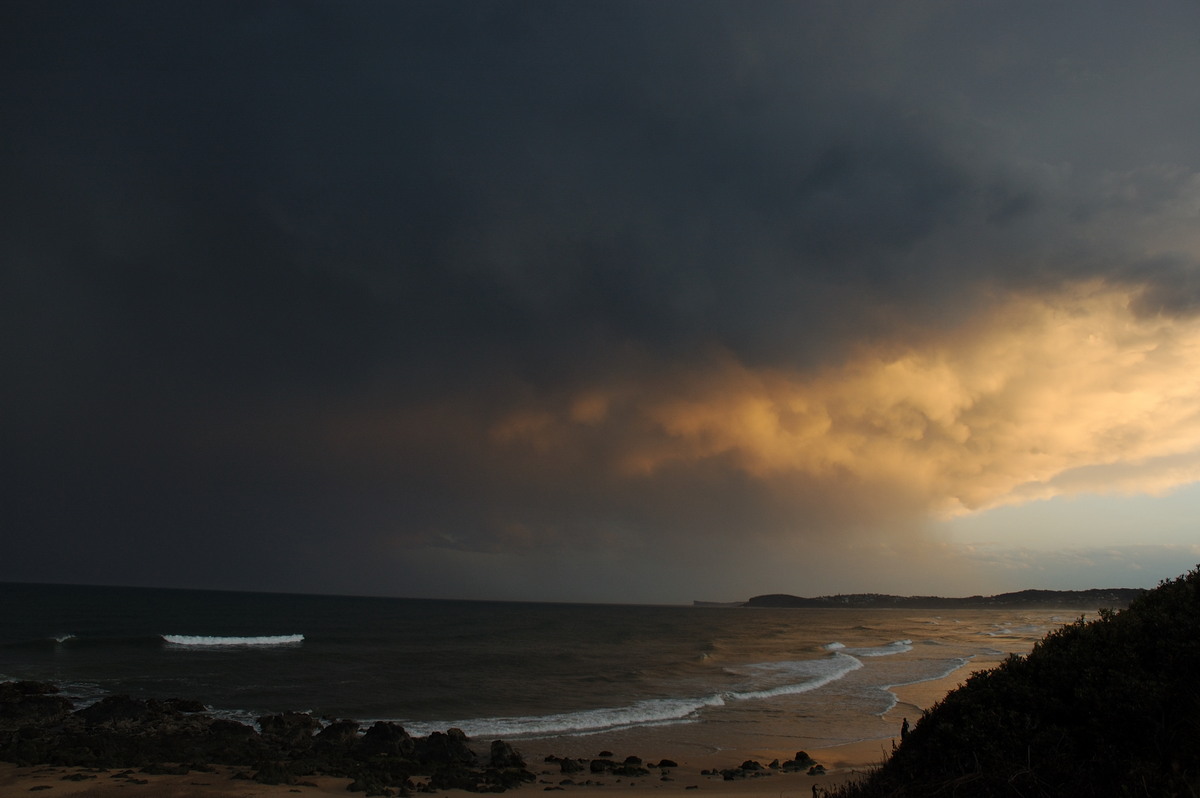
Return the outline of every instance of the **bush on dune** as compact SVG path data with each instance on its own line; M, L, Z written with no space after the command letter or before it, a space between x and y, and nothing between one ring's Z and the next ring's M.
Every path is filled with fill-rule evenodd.
M1097 620L1075 622L1048 635L1025 657L1014 655L995 668L974 674L926 713L887 762L865 780L829 794L841 798L880 796L1200 796L1200 567L1139 597L1124 611L1101 610Z

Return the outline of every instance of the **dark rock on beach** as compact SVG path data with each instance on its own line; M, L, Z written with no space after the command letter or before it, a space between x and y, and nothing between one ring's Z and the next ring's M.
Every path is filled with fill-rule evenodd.
M458 728L414 738L398 724L378 721L363 732L355 720L337 720L324 725L310 714L292 713L262 716L255 727L208 714L200 703L185 699L145 700L124 695L110 696L78 709L52 685L35 682L0 682L0 760L27 766L43 764L118 769L140 768L147 773L185 773L191 770L211 770L210 763L246 767L243 776L265 784L298 784L301 777L318 773L353 779L349 789L373 795L408 794L419 787L417 780L425 779L427 788L498 792L535 780L518 751L499 739L490 745L487 766L482 768L467 736Z
M457 789L479 792L501 792L536 780L519 751L503 739L491 741L483 762L464 732L455 728L414 738L399 724L380 720L364 730L357 721L344 719L324 722L304 712L261 716L255 727L209 714L200 703L184 699L142 699L124 695L110 696L78 709L52 685L38 682L0 682L0 760L26 766L49 765L124 770L116 776L141 784L132 774L185 774L192 771L212 772L214 764L239 767L237 778L275 785L301 785L304 777L320 774L351 779L348 789L371 795L396 795ZM588 760L547 756L545 762L558 764L563 775L583 772L614 777L641 777L651 772L638 755L618 761L607 750L599 758ZM758 762L746 761L741 767L719 772L727 779L769 774ZM781 767L798 770L815 764L803 751ZM678 767L675 761L664 759L652 766L661 769Z
M566 758L553 755L546 756L545 761L551 763L558 763L561 774L572 774L582 772L585 768L585 760L576 759L567 757Z
M355 746L356 753L367 758L380 757L395 757L411 758L414 753L416 745L413 739L400 725L390 722L378 721L368 729Z
M285 713L260 717L257 720L263 739L271 743L297 749L307 750L312 747L314 733L322 729L320 721L305 713Z
M335 750L347 753L357 740L360 728L357 722L350 720L337 720L319 731L314 737L314 746L323 751Z
M812 757L804 751L798 751L793 759L785 761L780 768L785 772L805 771L816 764Z
M502 740L494 740L490 748L490 766L497 769L512 768L525 768L525 762L519 753L508 743Z
M39 727L58 723L72 711L73 705L69 700L57 694L59 689L52 685L37 682L20 681L0 683L0 732L17 730L26 727Z
M435 731L426 737L415 739L415 755L421 762L434 764L457 765L474 765L478 757L470 747L468 738L460 729L452 728L443 733Z
M506 789L516 787L527 781L533 781L534 777L526 768L523 758L510 744L502 740L496 740L491 743L490 750L489 767L485 774L489 785Z

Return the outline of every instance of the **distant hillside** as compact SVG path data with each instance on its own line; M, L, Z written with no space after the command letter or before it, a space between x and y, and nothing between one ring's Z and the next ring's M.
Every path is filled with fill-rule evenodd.
M742 604L747 607L822 608L854 608L957 609L1021 607L1033 609L1065 609L1092 610L1102 608L1123 608L1146 591L1142 589L1108 588L1077 591L1027 590L990 596L952 597L924 596L898 596L883 594L849 594L811 598L782 594L757 595ZM702 606L706 602L695 602Z

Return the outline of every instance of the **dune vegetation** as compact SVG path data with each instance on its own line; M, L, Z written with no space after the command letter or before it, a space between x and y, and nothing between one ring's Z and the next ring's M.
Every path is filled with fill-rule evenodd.
M886 762L862 781L828 792L837 798L863 798L886 796L1200 796L1200 571L1199 567L1138 597L1124 611L1102 610L1094 621L1081 619L1044 637L1027 656L1013 655L993 669L977 672L924 714Z

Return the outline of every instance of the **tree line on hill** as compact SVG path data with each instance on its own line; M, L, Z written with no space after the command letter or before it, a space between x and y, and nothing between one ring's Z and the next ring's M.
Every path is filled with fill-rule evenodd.
M812 597L801 597L785 594L768 594L754 597L740 604L747 607L852 608L970 609L1018 607L1032 609L1070 609L1093 610L1101 608L1126 607L1146 590L1120 587L1077 591L1045 590L1026 590L989 596L951 597L929 596L900 596L870 593ZM707 602L695 602L701 606Z

